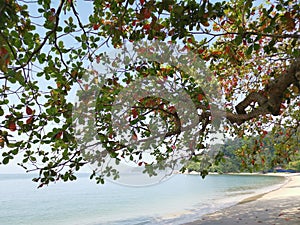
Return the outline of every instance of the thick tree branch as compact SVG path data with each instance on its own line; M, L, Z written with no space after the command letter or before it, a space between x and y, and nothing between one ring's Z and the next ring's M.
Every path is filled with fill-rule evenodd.
M276 116L280 114L280 110L281 104L283 100L284 93L289 86L293 84L299 87L300 85L300 57L291 64L287 71L280 76L270 84L266 86L264 92L253 92L248 95L245 99L236 106L236 114L231 112L227 112L226 116L228 120L232 123L242 124L242 123L251 119L256 118L262 115L271 114ZM245 109L253 103L258 103L258 107L247 113Z

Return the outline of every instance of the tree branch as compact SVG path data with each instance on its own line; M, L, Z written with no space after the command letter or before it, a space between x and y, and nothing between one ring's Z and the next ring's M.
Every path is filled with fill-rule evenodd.
M25 67L32 59L36 54L38 54L43 47L44 46L51 35L56 32L57 28L59 24L60 14L62 10L63 6L65 2L65 0L61 0L58 8L55 15L55 24L52 30L49 31L46 35L46 36L43 41L31 54L28 58L27 62L21 65L14 70L18 70Z
M190 34L199 35L206 35L216 37L228 35L240 35L244 36L249 35L260 35L264 37L279 38L284 38L300 39L300 35L295 33L296 34L277 34L263 33L256 31L237 32L228 32L220 33L202 32L196 31L194 32L189 32Z
M242 123L251 119L256 118L262 115L271 114L275 116L280 115L280 110L281 104L283 100L284 93L289 86L293 84L299 87L300 85L300 57L291 63L287 71L280 76L270 84L266 86L264 92L253 92L248 95L245 99L236 106L236 114L231 112L227 112L226 115L227 119L232 123L242 124ZM258 103L259 107L258 107L247 113L245 109L253 103Z

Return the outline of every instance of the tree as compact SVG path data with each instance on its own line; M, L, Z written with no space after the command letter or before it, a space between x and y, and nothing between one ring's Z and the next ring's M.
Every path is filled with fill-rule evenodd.
M93 86L83 79L88 67L93 71L93 65L106 60L105 45L110 46L116 49L121 48L125 41L136 42L142 40L158 40L165 43L169 42L182 44L185 51L193 53L206 62L213 73L211 78L219 82L225 95L226 106L225 115L227 122L223 125L228 134L240 136L258 135L263 139L268 132L282 134L282 154L278 154L278 161L287 160L299 151L299 141L292 148L287 147L289 138L299 130L300 100L299 96L300 82L300 51L299 47L300 9L297 0L266 1L261 4L250 0L244 1L238 0L211 3L207 0L197 1L189 0L185 1L165 0L157 1L138 0L104 0L84 1L62 0L58 3L38 0L37 2L8 0L1 0L0 9L0 74L1 86L0 115L1 119L0 144L2 149L2 164L7 164L17 155L22 155L23 159L18 163L28 171L37 170L40 176L35 179L42 185L61 179L65 181L76 179L75 172L88 162L89 156L78 149L72 114L73 104L67 97L75 86L81 86L83 90L92 90ZM97 112L106 112L105 116L99 113L96 119L98 129L97 134L107 149L107 153L113 158L126 157L140 165L146 162L139 158L140 152L123 145L115 139L115 132L110 119L111 103L124 86L142 77L153 76L166 81L174 79L181 83L199 111L199 122L202 128L190 158L192 160L207 147L204 140L212 121L209 100L198 83L178 68L168 67L156 62L149 62L144 65L130 64L127 69L135 73L123 74L122 80L117 77L111 77L106 80L97 102ZM183 132L175 106L170 101L153 97L145 98L133 106L129 115L132 139L151 136L144 120L150 119L142 116L146 113L158 114L169 125L166 137L174 141ZM154 155L158 162L163 162L171 156L177 145L165 145L166 152L157 151ZM113 173L116 179L119 173L111 168L106 168L106 175ZM84 6L90 10L88 19L80 9ZM151 175L155 174L151 165L145 165L145 169ZM103 174L95 177L99 182L103 182ZM251 154L257 154L257 148L253 147ZM287 132L281 132L283 126ZM96 75L92 82L97 82ZM78 96L83 100L84 94Z

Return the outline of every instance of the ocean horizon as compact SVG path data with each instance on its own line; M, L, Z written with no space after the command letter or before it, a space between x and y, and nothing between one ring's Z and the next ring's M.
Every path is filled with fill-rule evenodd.
M190 175L178 174L166 181L155 185L144 187L128 187L109 182L102 185L98 185L85 174L79 174L77 181L65 183L61 182L37 189L37 183L31 182L32 174L0 174L0 224L9 225L98 225L106 224L113 225L172 224L181 224L193 221L204 215L233 205L246 198L279 188L285 181L285 177L254 175L208 175L204 180L198 175Z

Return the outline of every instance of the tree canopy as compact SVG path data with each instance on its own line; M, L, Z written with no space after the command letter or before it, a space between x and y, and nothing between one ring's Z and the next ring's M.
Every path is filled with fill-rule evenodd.
M186 150L190 160L197 160L209 146L205 140L211 128L212 118L211 104L203 88L204 83L218 83L223 94L224 108L219 111L225 120L219 125L228 136L239 137L255 136L260 137L248 148L242 148L239 153L244 159L241 166L260 164L264 162L267 149L263 147L266 134L273 134L276 140L274 165L289 160L299 153L299 139L294 136L299 133L300 99L299 95L300 83L300 8L298 0L253 1L249 0L214 1L204 0L159 0L106 0L76 1L72 0L44 1L0 0L0 91L0 132L1 164L6 165L19 154L22 158L18 163L27 171L39 171L39 176L34 180L43 185L58 180L68 181L76 179L74 172L94 160L101 166L102 161L98 152L93 155L78 147L78 140L74 123L74 108L78 107L70 97L75 86L81 88L78 96L82 112L77 110L80 128L84 128L89 108L89 98L84 98L95 93L98 83L98 72L94 66L98 64L113 64L106 53L110 49L121 49L127 43L135 43L141 41L156 41L167 44L177 44L182 47L182 51L196 55L196 59L205 63L212 75L200 82L182 70L183 66L166 65L162 62L153 61L143 62L129 62L126 66L125 70L107 77L98 93L94 117L96 130L82 137L85 142L92 142L91 135L98 138L106 150L105 154L116 160L116 164L123 158L142 166L149 175L155 175L162 165L147 163L139 149L125 144L117 138L116 124L112 119L113 104L124 88L128 87L139 79L153 77L159 82L167 82L181 86L189 96L196 110L199 127L196 140L184 139L194 143ZM165 167L176 150L184 144L176 140L190 129L181 123L177 103L186 100L178 99L175 103L166 98L148 95L138 99L135 104L130 106L127 119L130 136L135 142L142 138L148 138L152 135L147 121L158 115L166 124L167 130L160 144L164 150L154 149L152 153L156 162L163 162ZM94 170L91 176L102 183L105 176L119 177L118 171L107 165L101 172ZM91 81L84 78L87 73L93 74ZM151 51L151 46L138 51ZM215 159L220 160L221 156L216 153ZM202 175L206 175L207 169L203 168Z
M281 148L286 148L286 144L282 145L284 141L289 141L289 146L298 145L299 134L294 134L287 140L285 139L286 132L283 128L280 132L285 133L285 135L275 135L271 132L267 134L261 142L260 136L255 136L231 139L227 139L221 147L220 151L224 156L220 162L213 163L209 170L210 172L227 173L237 173L245 171L248 172L259 172L263 173L268 172L275 172L279 169L284 170L289 170L293 172L297 172L300 171L300 155L298 154L287 157L283 156L279 163L278 160L278 154L282 154ZM201 162L192 162L187 165L188 171L197 171L201 172ZM252 152L256 147L257 153ZM260 147L257 147L258 143Z

